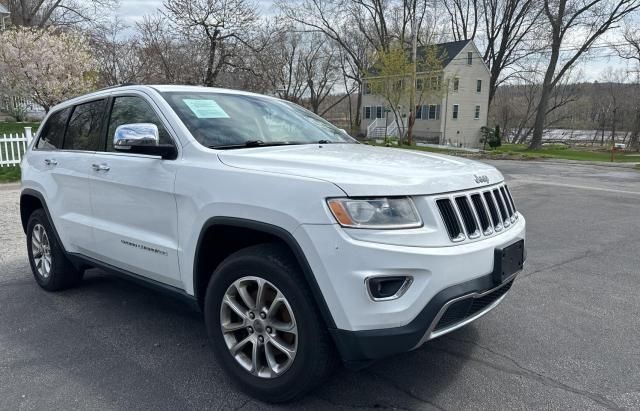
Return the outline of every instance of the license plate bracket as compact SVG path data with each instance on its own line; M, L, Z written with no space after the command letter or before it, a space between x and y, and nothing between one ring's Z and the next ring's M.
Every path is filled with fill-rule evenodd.
M524 241L523 239L501 248L496 248L494 252L494 262L493 279L496 284L500 284L517 272L522 270L525 257Z

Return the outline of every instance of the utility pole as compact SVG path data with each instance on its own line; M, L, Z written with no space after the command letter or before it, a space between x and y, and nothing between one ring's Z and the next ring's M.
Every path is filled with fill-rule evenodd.
M448 113L448 101L450 82L449 84L450 79L447 79L446 84L446 89L445 106L444 110L441 110L441 116L443 111L444 115L444 118L442 131L441 136L442 140L440 144L445 146L446 138L447 117Z
M416 94L417 72L417 31L418 31L416 15L416 3L413 1L412 20L412 57L410 99L409 105L410 109L409 114L409 125L407 137L408 145L412 145L413 140L412 135L416 117Z

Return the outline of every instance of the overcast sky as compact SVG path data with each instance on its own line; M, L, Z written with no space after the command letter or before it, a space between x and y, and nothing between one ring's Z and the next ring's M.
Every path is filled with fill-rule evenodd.
M155 13L157 9L162 7L163 0L119 0L119 8L117 12L122 19L128 23L134 22L141 19L145 15ZM258 4L262 4L265 12L271 7L271 0L258 0Z
M607 56L585 59L580 65L584 77L580 80L587 81L599 80L602 76L602 73L609 67L618 69L627 67L628 63L616 57L611 57L611 51L600 49L591 55L602 56ZM164 0L120 0L117 12L123 22L131 25L137 21L141 20L144 15L153 14L162 6ZM257 0L257 3L262 5L262 13L270 13L272 4L272 0ZM599 42L606 44L607 40Z

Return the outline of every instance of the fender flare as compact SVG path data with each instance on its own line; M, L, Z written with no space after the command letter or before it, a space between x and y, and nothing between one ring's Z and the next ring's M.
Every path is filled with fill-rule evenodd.
M223 217L219 216L210 218L205 222L200 231L196 247L195 257L193 267L193 272L194 290L198 290L200 286L198 282L198 263L203 239L206 232L212 227L217 225L231 226L250 229L263 232L271 235L281 240L289 247L301 268L308 284L321 315L329 329L335 329L336 326L328 306L320 289L314 274L302 249L292 234L288 231L280 227L275 225L254 220L232 217Z
M62 248L63 251L66 255L66 251L57 230L55 226L52 218L46 201L44 195L40 192L36 190L28 188L26 188L21 191L20 196L20 204L21 206L24 196L31 196L37 198L41 203L47 217L52 228L56 239L58 243ZM21 220L25 234L26 235L28 220L24 220L22 214L22 206L21 209Z

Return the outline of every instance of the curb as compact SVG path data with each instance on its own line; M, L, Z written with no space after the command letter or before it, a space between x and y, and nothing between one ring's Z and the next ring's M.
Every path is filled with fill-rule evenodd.
M20 183L0 183L0 191L4 191L15 190L20 188Z

